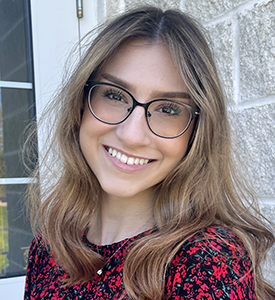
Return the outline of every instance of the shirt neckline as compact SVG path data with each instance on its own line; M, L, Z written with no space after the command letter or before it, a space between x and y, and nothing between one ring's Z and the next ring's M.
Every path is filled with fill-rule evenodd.
M147 230L142 232L135 235L131 237L126 238L117 242L111 243L113 244L97 245L89 241L87 237L87 233L85 230L82 236L82 241L90 248L100 250L113 248L117 248L121 246L123 244L128 245L127 240L130 243L147 235L151 234L154 230L153 229L149 229Z

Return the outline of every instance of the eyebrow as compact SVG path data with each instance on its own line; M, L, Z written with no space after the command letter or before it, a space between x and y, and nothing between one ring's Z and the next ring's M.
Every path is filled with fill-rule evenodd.
M113 83L122 87L127 90L133 90L133 86L123 80L112 75L107 73L105 73L101 75L102 77L103 78ZM176 98L191 99L191 95L185 92L159 92L159 90L156 94L158 95L155 97L154 98Z

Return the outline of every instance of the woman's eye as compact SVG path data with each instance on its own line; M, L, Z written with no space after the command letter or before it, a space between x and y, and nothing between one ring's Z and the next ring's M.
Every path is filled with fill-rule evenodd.
M106 96L113 100L120 101L122 100L121 96L118 94L111 94L111 93Z
M169 103L171 104L163 104L158 107L157 110L158 111L165 114L170 115L174 115L172 116L179 115L181 112L181 110L179 106L173 103Z
M123 93L119 91L116 91L108 90L103 93L103 97L107 98L114 101L120 102L124 102L126 103L125 97L123 97Z

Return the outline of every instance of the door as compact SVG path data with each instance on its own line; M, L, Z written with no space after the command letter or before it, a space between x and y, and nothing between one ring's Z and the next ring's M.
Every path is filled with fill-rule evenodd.
M45 1L29 0L2 0L0 4L0 150L0 296L1 300L17 300L23 298L27 253L30 242L33 238L28 220L22 212L24 208L24 200L23 196L29 181L25 168L20 159L20 148L23 142L22 133L25 127L34 119L39 117L45 105L49 100L61 81L64 64L72 48L78 40L97 24L97 0L49 0ZM38 147L42 150L44 141L43 134L39 132L37 137ZM83 17L78 19L77 8L83 8Z

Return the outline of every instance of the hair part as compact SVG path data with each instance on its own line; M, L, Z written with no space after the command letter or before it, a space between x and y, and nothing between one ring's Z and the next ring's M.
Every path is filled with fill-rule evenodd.
M202 33L203 29L191 18L186 14L176 10L163 11L154 7L143 7L126 13L110 22L89 45L84 55L56 98L51 110L57 118L49 149L42 161L42 170L37 168L35 175L42 187L39 193L37 184L30 187L30 200L33 204L32 221L34 228L42 233L43 238L48 244L57 261L64 267L69 275L66 284L73 284L92 280L104 263L100 256L87 248L82 241L82 235L92 218L97 216L100 204L101 189L97 179L87 164L81 152L79 144L79 132L84 105L86 100L85 85L89 78L95 78L105 63L124 45L134 39L143 40L150 43L161 43L167 47L176 68L185 83L194 102L200 110L200 116L196 123L187 154L183 158L179 166L169 174L165 180L156 187L158 194L154 207L154 221L158 231L142 238L134 245L126 258L123 273L125 289L131 298L146 299L162 299L164 292L162 283L168 266L176 253L191 236L214 224L226 226L236 233L243 241L252 259L255 277L256 292L259 299L273 299L275 290L264 281L260 265L269 249L274 242L274 237L254 204L255 198L254 194L237 171L238 167L234 161L225 99L208 43ZM44 178L45 170L52 172Z

